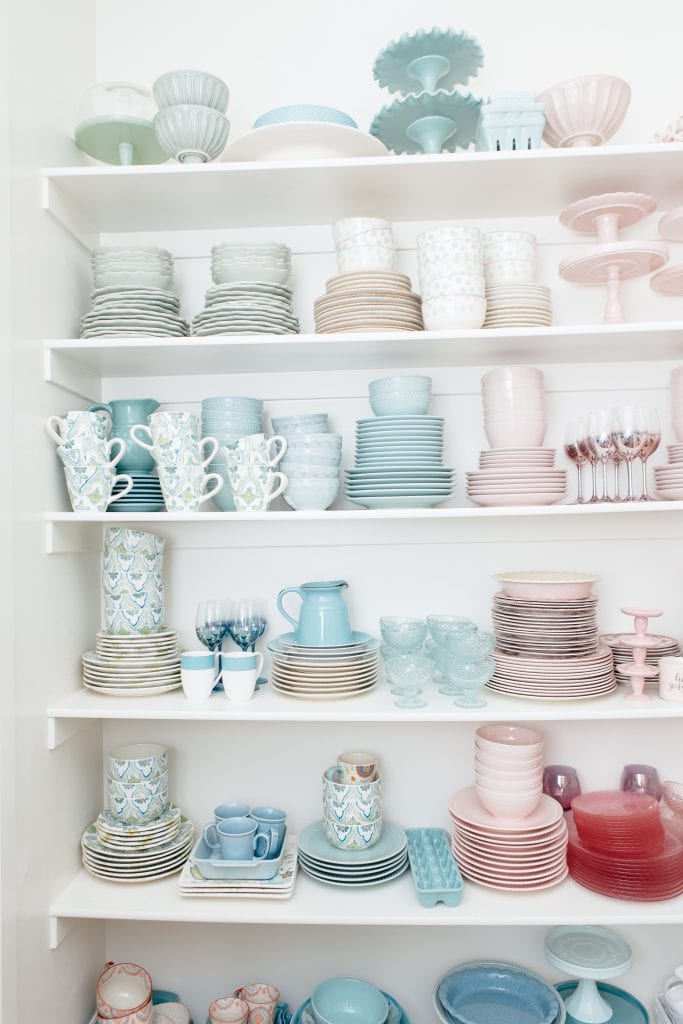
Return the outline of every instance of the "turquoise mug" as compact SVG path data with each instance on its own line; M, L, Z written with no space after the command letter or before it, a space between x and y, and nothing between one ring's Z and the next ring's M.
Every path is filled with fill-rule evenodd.
M274 834L257 832L258 822L246 817L233 817L205 826L203 831L204 839L213 852L219 851L222 860L242 861L263 860L268 854L274 841Z
M121 437L125 440L127 447L126 455L122 461L121 470L127 473L152 473L155 464L153 457L145 450L132 442L129 429L134 425L140 423L147 423L148 416L155 412L161 406L158 401L148 398L141 399L125 399L113 400L108 403L101 403L90 406L88 412L103 411L109 413L112 421L112 433L116 436Z
M278 808L263 806L253 807L249 815L257 824L257 835L266 834L271 835L270 857L275 856L280 852L286 829L286 822L287 816L286 812Z
M250 807L243 803L230 802L219 805L214 809L215 823L232 818L239 817L247 817L250 813Z
M305 646L320 647L344 646L352 642L353 636L346 604L342 593L349 585L343 580L304 583L298 587L287 587L278 594L277 603L280 613L294 626L297 643ZM283 607L283 597L292 591L301 597L302 601L299 619L295 619Z

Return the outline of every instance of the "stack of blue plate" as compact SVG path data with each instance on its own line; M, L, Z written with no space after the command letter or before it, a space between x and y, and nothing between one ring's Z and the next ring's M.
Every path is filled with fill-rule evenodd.
M496 1019L512 1024L565 1024L567 1016L563 1000L556 990L540 976L525 968L512 964L494 961L478 961L462 965L450 971L438 981L434 991L434 1006L441 1024L487 1024Z
M216 437L221 447L243 437L264 432L263 409L263 401L259 399L239 396L223 396L202 400L202 437ZM216 506L222 511L235 511L235 506L227 472L227 466L224 457L220 450L209 467L209 471L217 473L223 477L224 485L213 500Z
M114 502L109 504L107 511L112 512L157 512L166 510L160 483L158 477L142 473L129 473L133 480L133 486L128 494ZM113 496L126 489L125 482L114 485Z

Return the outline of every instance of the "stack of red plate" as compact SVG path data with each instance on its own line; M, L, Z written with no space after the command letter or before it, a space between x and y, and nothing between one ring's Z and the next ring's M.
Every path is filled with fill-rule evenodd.
M665 828L661 820L657 801L649 795L614 791L583 794L572 801L572 815L569 821L569 844L567 858L571 876L586 888L616 898L639 900L663 900L683 894L683 842Z

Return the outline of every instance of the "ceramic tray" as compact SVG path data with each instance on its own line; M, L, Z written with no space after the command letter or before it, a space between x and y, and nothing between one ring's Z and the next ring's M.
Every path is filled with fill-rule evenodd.
M251 879L264 880L273 878L279 870L281 865L285 847L286 831L278 855L273 858L267 857L261 860L255 859L248 861L227 861L219 859L213 852L202 835L192 851L191 859L205 879L218 879L222 880L239 879Z

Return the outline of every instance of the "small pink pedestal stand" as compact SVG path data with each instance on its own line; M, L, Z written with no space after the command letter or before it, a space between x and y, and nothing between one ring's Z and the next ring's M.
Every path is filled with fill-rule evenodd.
M622 607L621 611L626 615L634 617L635 634L620 635L619 641L626 646L633 648L633 662L617 666L617 671L630 677L632 692L626 696L627 700L642 702L649 702L652 698L644 692L645 680L658 675L658 669L645 663L647 649L658 644L658 638L647 634L648 619L663 615L662 610L642 610Z
M560 220L566 226L581 233L597 235L598 244L591 252L577 258L569 258L560 263L560 275L571 283L606 287L607 293L604 322L623 323L624 317L620 294L621 281L658 271L668 261L669 255L667 247L658 243L619 241L618 233L623 228L633 225L654 211L657 202L649 195L632 192L618 192L589 197L572 204L561 213Z

